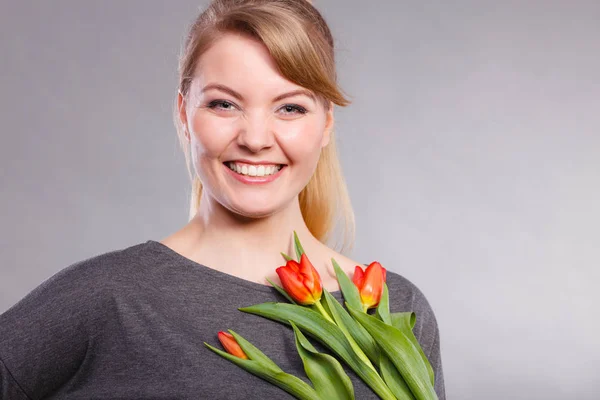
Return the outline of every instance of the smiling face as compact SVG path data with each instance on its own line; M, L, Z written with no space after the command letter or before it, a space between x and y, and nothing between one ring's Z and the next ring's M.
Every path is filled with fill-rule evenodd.
M328 144L333 123L333 106L327 111L313 93L289 81L280 74L266 47L256 39L235 34L226 34L201 55L189 92L185 98L179 95L179 114L190 144L193 166L203 185L204 193L228 209L243 216L256 218L270 215L286 207L307 184L315 171L322 147Z

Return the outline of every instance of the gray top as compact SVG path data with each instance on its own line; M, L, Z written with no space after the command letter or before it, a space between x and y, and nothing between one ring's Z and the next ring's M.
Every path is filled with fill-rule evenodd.
M209 350L202 342L221 348L216 332L232 329L254 344L284 370L309 382L295 346L293 330L289 325L237 310L236 308L271 301L287 301L273 288L220 272L186 258L157 241L150 240L124 249L108 252L70 265L48 279L0 316L0 393L2 399L289 399L294 397ZM430 306L421 291L404 277L387 270L391 312L414 311L418 317L414 331L435 371L437 392L440 399L445 399L437 322ZM379 398L347 365L342 364L351 378L357 400ZM331 352L314 339L310 340L319 351ZM340 290L332 295L343 304Z

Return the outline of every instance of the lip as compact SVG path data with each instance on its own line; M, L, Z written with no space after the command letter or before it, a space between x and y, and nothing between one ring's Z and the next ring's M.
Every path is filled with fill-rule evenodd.
M240 182L252 185L269 183L279 178L283 172L287 167L287 166L282 167L278 172L272 175L262 176L263 177L255 176L248 176L239 174L230 169L224 162L223 166L228 174ZM236 160L241 162L243 160Z
M234 162L238 162L246 164L257 165L285 165L287 164L268 161L255 161L244 159L233 159L225 162L225 163Z

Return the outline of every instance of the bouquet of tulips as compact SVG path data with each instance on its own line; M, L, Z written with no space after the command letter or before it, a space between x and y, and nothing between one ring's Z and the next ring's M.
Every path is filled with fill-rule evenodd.
M354 391L351 381L338 360L331 355L318 352L304 335L303 331L326 346L342 360L382 399L421 400L438 399L434 389L434 372L412 330L416 318L413 312L390 313L385 269L377 262L372 263L364 270L357 265L352 281L333 258L332 261L343 297L346 309L322 286L320 276L307 257L295 232L294 233L297 261L282 253L287 265L276 269L283 287L270 282L290 303L268 302L238 309L290 325L294 331L296 347L312 386L296 376L286 373L256 347L232 330L218 332L218 338L226 351L219 350L205 342L206 346L228 360L254 374L278 386L299 399L316 400L354 399ZM367 310L375 308L375 314L369 314Z

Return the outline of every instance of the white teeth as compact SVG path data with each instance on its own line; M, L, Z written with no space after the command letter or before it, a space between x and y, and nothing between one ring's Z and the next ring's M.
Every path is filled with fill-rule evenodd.
M262 165L257 166L253 165L240 165L233 162L228 162L227 166L234 171L240 174L252 176L263 176L272 175L278 172L282 167L281 165L276 166L272 165L268 166Z

